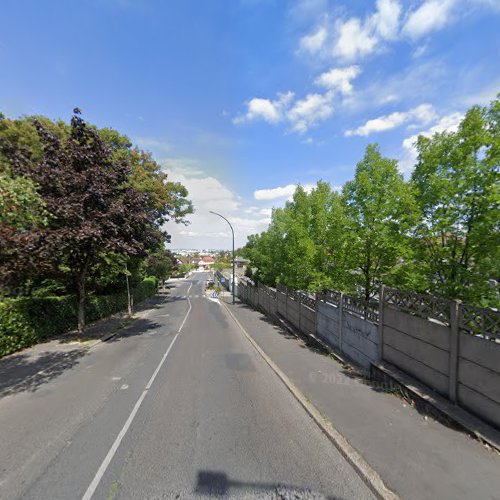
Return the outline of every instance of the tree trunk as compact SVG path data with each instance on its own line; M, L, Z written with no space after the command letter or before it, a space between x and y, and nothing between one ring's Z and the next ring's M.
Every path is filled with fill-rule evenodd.
M131 317L133 313L133 305L129 282L128 272L127 265L126 268L126 275L125 273L126 278L127 298L128 312L128 316Z
M82 272L78 277L78 284L77 282L78 290L78 332L83 334L85 327L85 272Z

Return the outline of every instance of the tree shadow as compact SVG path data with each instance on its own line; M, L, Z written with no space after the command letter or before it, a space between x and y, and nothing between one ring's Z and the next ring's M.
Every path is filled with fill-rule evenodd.
M60 375L76 366L82 357L88 354L88 347L76 343L74 338L55 339L60 346L55 346L55 350L38 352L22 352L10 355L0 359L0 397L23 392L35 392L43 385L51 381ZM137 319L128 326L119 328L115 335L102 342L109 343L118 342L134 336L147 335L163 326L158 323L147 319Z
M422 398L417 396L408 388L388 378L378 377L374 377L370 374L357 370L355 366L346 365L342 370L343 374L356 382L367 386L374 392L385 394L389 394L395 396L419 413L423 418L430 418L439 423L452 430L464 433L474 438L477 438L472 432L437 409L434 405ZM438 393L429 388L428 393L439 397Z
M133 320L133 321L130 325L120 330L112 337L111 337L103 342L108 343L112 343L121 341L125 339L151 333L153 331L166 326L159 323L146 318Z
M25 354L15 354L3 359L0 364L0 397L22 392L35 392L43 385L57 377L67 370L75 366L79 361L88 351L84 348L77 348L69 351L43 352L38 357L30 357Z
M271 483L244 481L229 478L225 472L204 470L198 470L197 483L194 492L199 495L214 497L231 497L230 490L234 489L247 490L249 495L253 498L284 499L288 499L329 500L336 500L342 498L337 496L326 495L307 489L295 486L278 483Z

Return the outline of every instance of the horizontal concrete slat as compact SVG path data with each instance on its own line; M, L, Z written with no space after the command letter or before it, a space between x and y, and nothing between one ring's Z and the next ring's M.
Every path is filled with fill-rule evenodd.
M403 333L390 327L386 326L384 329L384 346L389 345L395 348L399 351L441 373L447 376L449 368L449 354L445 351L425 342L419 340Z
M398 311L392 308L386 307L384 310L384 325L400 331L433 345L441 349L449 350L449 339L450 331L448 327L441 325L429 320Z
M317 330L317 334L323 339L327 341L329 344L335 347L339 347L339 337L331 332L332 331L324 330Z
M460 356L492 370L500 374L500 344L489 341L464 333L460 333L459 343L459 354Z
M343 329L343 349L346 350L346 346L350 346L360 352L368 359L374 362L378 359L378 345L358 335L347 329Z
M374 343L378 343L378 329L377 325L353 315L347 312L343 313L343 325L344 327Z
M388 361L407 373L413 376L425 384L434 389L447 398L449 390L448 385L448 377L437 371L425 365L388 345L384 345L384 360Z
M339 327L338 320L332 320L328 318L322 318L318 317L318 325L322 322L321 324L323 329L327 329L329 331L333 334L337 336L339 335Z
M458 400L459 404L479 417L500 428L500 405L462 384L458 384Z
M500 375L488 369L462 358L459 360L458 373L458 378L459 382L478 392L500 404Z
M337 320L338 316L338 308L332 305L323 303L322 302L318 302L317 307L318 305L318 314L321 315L325 316L332 319Z
M342 348L342 352L349 358L356 363L365 369L369 369L371 364L374 360L367 356L366 353L358 349L351 345L347 342L343 342Z

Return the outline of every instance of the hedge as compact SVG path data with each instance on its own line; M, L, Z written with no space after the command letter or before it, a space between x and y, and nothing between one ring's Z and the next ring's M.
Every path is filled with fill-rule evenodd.
M32 298L7 299L0 303L0 357L9 354L53 336L72 330L77 327L77 301L75 296ZM86 303L86 316L87 322L92 322L127 308L127 295L122 293L113 295L99 296L88 296ZM134 302L138 303L154 294L157 289L157 279L151 277L143 280L133 291Z

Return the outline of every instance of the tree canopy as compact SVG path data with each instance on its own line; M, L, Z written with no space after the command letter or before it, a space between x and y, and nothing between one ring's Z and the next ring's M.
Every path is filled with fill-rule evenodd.
M185 187L179 184L170 182L150 154L133 147L127 137L109 129L99 130L84 121L76 108L69 125L36 117L0 121L0 187L2 216L0 220L0 285L12 285L26 278L53 278L61 281L69 291L77 290L79 298L79 330L84 327L84 303L87 285L116 280L118 275L126 272L128 261L137 269L138 261L162 249L165 234L163 226L169 219L185 223L186 217L192 210Z
M406 181L399 172L397 161L383 156L376 144L368 145L363 158L357 165L354 179L345 183L341 193L333 191L328 183L321 181L308 193L299 185L293 197L283 208L274 208L269 228L260 234L250 236L241 253L249 258L252 277L270 286L278 282L294 288L314 291L329 288L356 294L367 300L376 295L380 284L384 284L465 301L472 304L498 307L500 303L499 287L500 271L500 99L496 98L488 107L473 106L467 113L457 131L437 133L430 137L420 136L416 144L418 159L410 179Z

